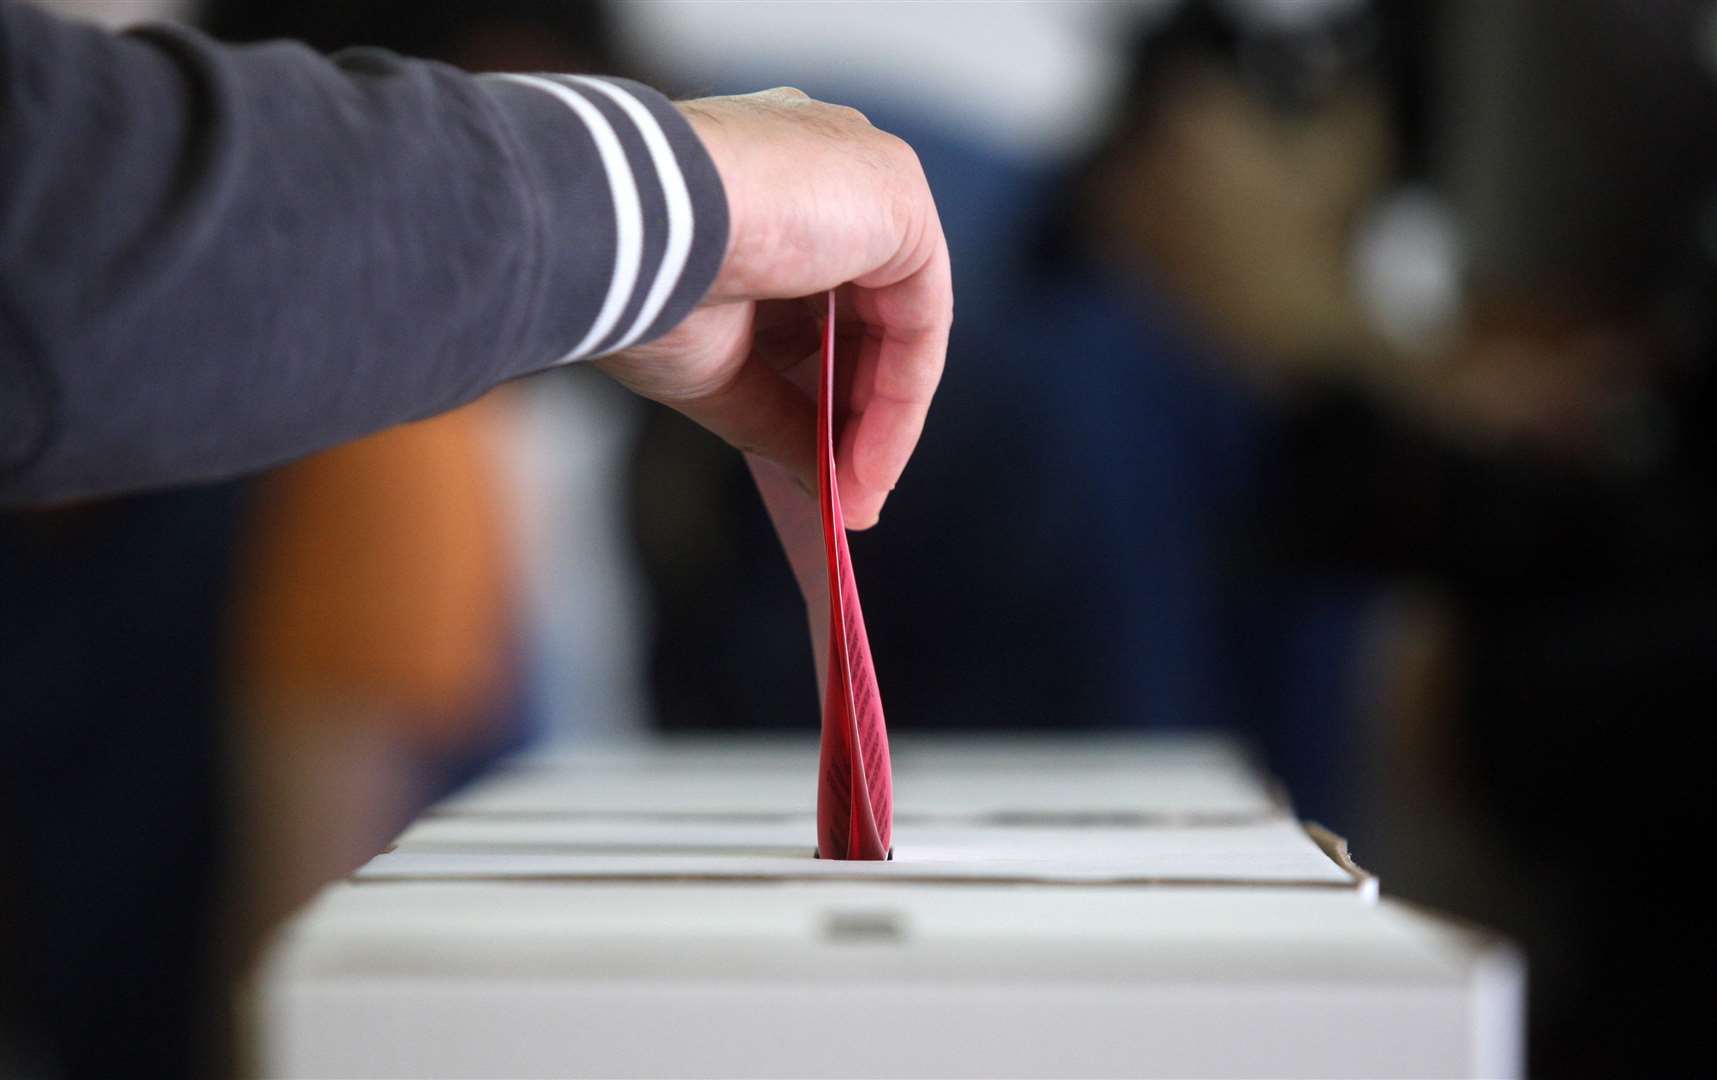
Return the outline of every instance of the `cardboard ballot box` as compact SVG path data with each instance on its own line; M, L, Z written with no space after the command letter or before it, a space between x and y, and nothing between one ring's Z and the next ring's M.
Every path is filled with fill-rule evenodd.
M435 808L347 883L331 888L281 934L258 988L266 1076L1510 1076L1520 1072L1524 973L1516 953L1498 940L1386 900L1331 836L1304 827L1229 745L1209 740L897 742L895 861L859 864L814 859L815 745L735 741L537 755Z

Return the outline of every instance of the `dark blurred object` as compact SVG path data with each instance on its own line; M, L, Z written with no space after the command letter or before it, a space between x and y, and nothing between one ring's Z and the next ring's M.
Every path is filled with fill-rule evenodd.
M1282 451L1268 515L1287 557L1434 584L1451 619L1432 678L1443 684L1424 731L1404 733L1407 757L1384 765L1378 820L1364 823L1361 849L1395 892L1499 927L1527 946L1534 971L1529 1045L1534 1076L1677 1075L1685 1066L1717 966L1717 919L1690 877L1717 824L1717 799L1707 774L1717 741L1708 722L1717 712L1717 385L1709 357L1662 383L1656 449L1649 463L1615 472L1529 448L1478 448L1414 424L1350 387L1307 393Z
M224 41L247 42L290 37L325 52L356 46L377 46L409 56L443 60L470 70L548 71L615 71L614 32L608 4L591 0L293 0L284 4L257 0L198 0L194 21L213 36Z
M1317 110L1355 74L1375 68L1384 47L1384 19L1372 3L1347 0L1298 0L1292 3L1258 3L1245 0L1184 0L1173 4L1165 17L1143 21L1130 47L1127 80L1120 93L1121 113L1113 127L1120 132L1142 121L1162 102L1161 92L1186 76L1181 66L1188 63L1219 68L1229 73L1256 99L1287 112L1307 113Z
M1677 1076L1692 1071L1717 962L1717 917L1687 877L1717 824L1717 796L1708 777L1717 704L1717 281L1708 225L1717 185L1717 82L1713 79L1712 4L1594 1L1493 4L1475 0L1443 11L1434 158L1466 237L1469 320L1457 354L1422 377L1414 401L1353 380L1300 388L1264 513L1290 563L1344 567L1432 587L1440 610L1408 730L1385 735L1377 831L1358 847L1396 892L1494 924L1527 944L1533 972L1529 1045L1534 1076Z
M1713 8L1706 0L1510 0L1465 0L1444 11L1438 100L1444 180L1462 219L1472 289L1481 296L1552 296L1568 307L1612 313L1645 306L1686 278L1694 245L1717 189L1717 141L1713 141Z
M215 926L229 857L221 763L230 749L224 723L218 614L233 591L232 559L245 500L243 484L231 484L55 511L10 512L0 517L0 779L0 1066L39 1077L216 1076L230 1068L215 1032L227 1023Z

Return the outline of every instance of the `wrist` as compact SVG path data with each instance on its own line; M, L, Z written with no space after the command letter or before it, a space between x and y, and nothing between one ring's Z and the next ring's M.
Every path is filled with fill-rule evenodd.
M702 145L714 168L726 200L727 218L727 232L720 265L710 292L717 293L734 256L743 227L736 198L737 172L728 139L724 137L724 123L717 113L700 99L673 103Z

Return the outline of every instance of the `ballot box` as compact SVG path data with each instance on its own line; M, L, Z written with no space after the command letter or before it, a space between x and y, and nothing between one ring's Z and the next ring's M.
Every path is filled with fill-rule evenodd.
M1297 822L1284 798L1231 745L1215 739L896 741L895 859L884 863L814 859L815 743L731 740L538 753L432 809L351 879L329 889L277 937L255 994L264 1075L288 1077L809 1076L1513 1076L1521 1071L1524 971L1505 941L1389 900L1330 833Z

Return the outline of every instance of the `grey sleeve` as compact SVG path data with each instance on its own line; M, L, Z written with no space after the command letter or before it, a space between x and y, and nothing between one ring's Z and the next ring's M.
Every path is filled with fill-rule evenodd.
M563 361L598 355L666 332L690 311L714 279L727 245L727 202L718 175L690 126L659 93L625 80L538 76L468 76L442 66L362 51L328 60L293 44L225 48L189 31L159 28L118 36L0 0L0 504L58 500L232 476L464 403L500 382Z

